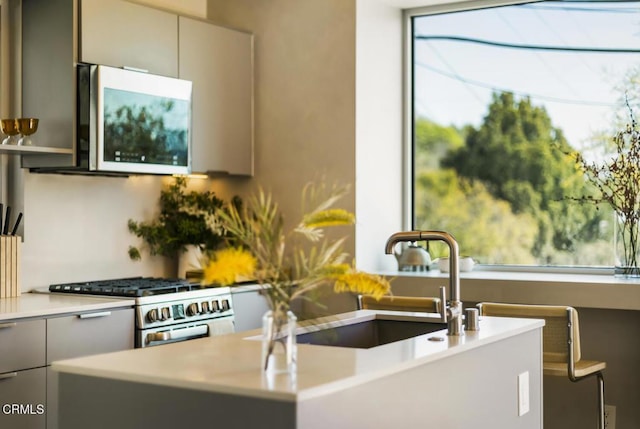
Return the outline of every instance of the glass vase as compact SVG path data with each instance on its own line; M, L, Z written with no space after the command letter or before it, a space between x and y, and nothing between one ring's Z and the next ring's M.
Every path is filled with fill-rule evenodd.
M297 350L296 334L297 318L290 310L285 309L267 311L263 317L262 353L261 358L263 373L270 374L287 373L292 374L296 372Z
M640 278L640 219L630 218L621 215L617 215L615 224L616 228L614 237L615 261L615 276L627 278Z

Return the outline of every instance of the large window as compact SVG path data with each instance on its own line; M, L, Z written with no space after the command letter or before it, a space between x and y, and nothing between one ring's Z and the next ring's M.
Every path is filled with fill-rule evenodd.
M640 116L640 2L545 1L541 2L444 13L418 10L410 18L412 39L413 151L413 228L446 230L452 233L460 243L460 251L485 264L568 266L613 266L613 216L609 208L577 201L593 191L569 154L578 152L588 159L604 159L614 133L630 121L628 103L635 115ZM445 248L430 244L433 258L447 252Z

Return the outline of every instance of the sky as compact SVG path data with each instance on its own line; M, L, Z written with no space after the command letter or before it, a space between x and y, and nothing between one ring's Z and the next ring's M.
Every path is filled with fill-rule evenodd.
M480 125L490 103L492 92L506 90L522 96L529 95L533 104L545 107L555 126L562 129L570 144L576 148L588 146L595 132L612 129L616 111L622 113L620 101L624 94L625 75L634 68L640 69L640 53L590 53L507 48L464 41L438 40L415 40L415 74L416 114L444 125ZM415 34L422 36L454 36L510 44L536 46L640 49L640 2L560 2L554 1L420 17L415 19ZM635 87L636 94L640 94L640 89Z

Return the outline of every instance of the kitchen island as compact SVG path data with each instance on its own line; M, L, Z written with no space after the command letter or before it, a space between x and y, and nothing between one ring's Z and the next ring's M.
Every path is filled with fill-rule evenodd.
M55 362L52 367L60 374L60 427L67 429L94 428L174 428L190 424L231 428L349 428L478 427L534 429L542 427L542 329L544 322L540 320L483 317L479 331L466 331L464 336L448 336L441 330L366 349L305 344L298 344L298 369L295 375L264 376L261 372L259 331L245 332L154 347ZM418 321L426 320L421 314L363 310L334 316L330 323L334 326L357 323L378 318ZM518 390L518 379L524 373L529 384Z

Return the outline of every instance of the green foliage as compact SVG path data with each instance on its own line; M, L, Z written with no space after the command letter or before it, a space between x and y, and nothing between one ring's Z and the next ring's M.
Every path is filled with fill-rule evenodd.
M460 148L464 145L464 141L463 134L453 126L444 127L424 118L418 118L415 124L415 143L416 147L415 154L415 158L416 171L422 171L426 169L434 169L439 167L440 161L448 152Z
M477 181L473 182L459 177L452 169L420 173L416 186L422 191L416 207L418 218L422 220L416 227L420 229L433 229L449 231L453 233L460 245L460 253L470 255L483 263L495 263L530 264L535 262L530 251L536 236L537 228L535 219L528 214L514 214L507 202L496 200L488 191L484 185ZM429 250L432 257L447 256L448 249L438 243L429 243Z
M148 222L137 222L130 219L127 224L130 232L143 239L151 255L159 255L172 257L185 250L185 245L198 245L205 251L211 251L215 250L225 243L226 235L220 225L216 215L216 211L225 207L225 202L217 197L214 192L209 191L203 192L186 192L186 179L178 176L173 183L161 191L159 202L160 210L157 218ZM140 259L140 250L135 247L130 247L129 254L131 259ZM231 203L235 206L241 205L241 200L235 196Z
M584 192L585 182L582 174L564 154L572 150L561 130L554 127L544 108L533 106L528 98L517 101L511 93L495 94L483 123L477 130L469 127L464 146L447 154L442 161L442 167L454 169L458 175L472 181L480 181L496 200L508 202L514 214L526 214L537 223L537 234L530 252L542 263L553 263L557 253L574 250L578 242L598 239L596 225L604 218L594 207L577 207L564 197L570 192Z

